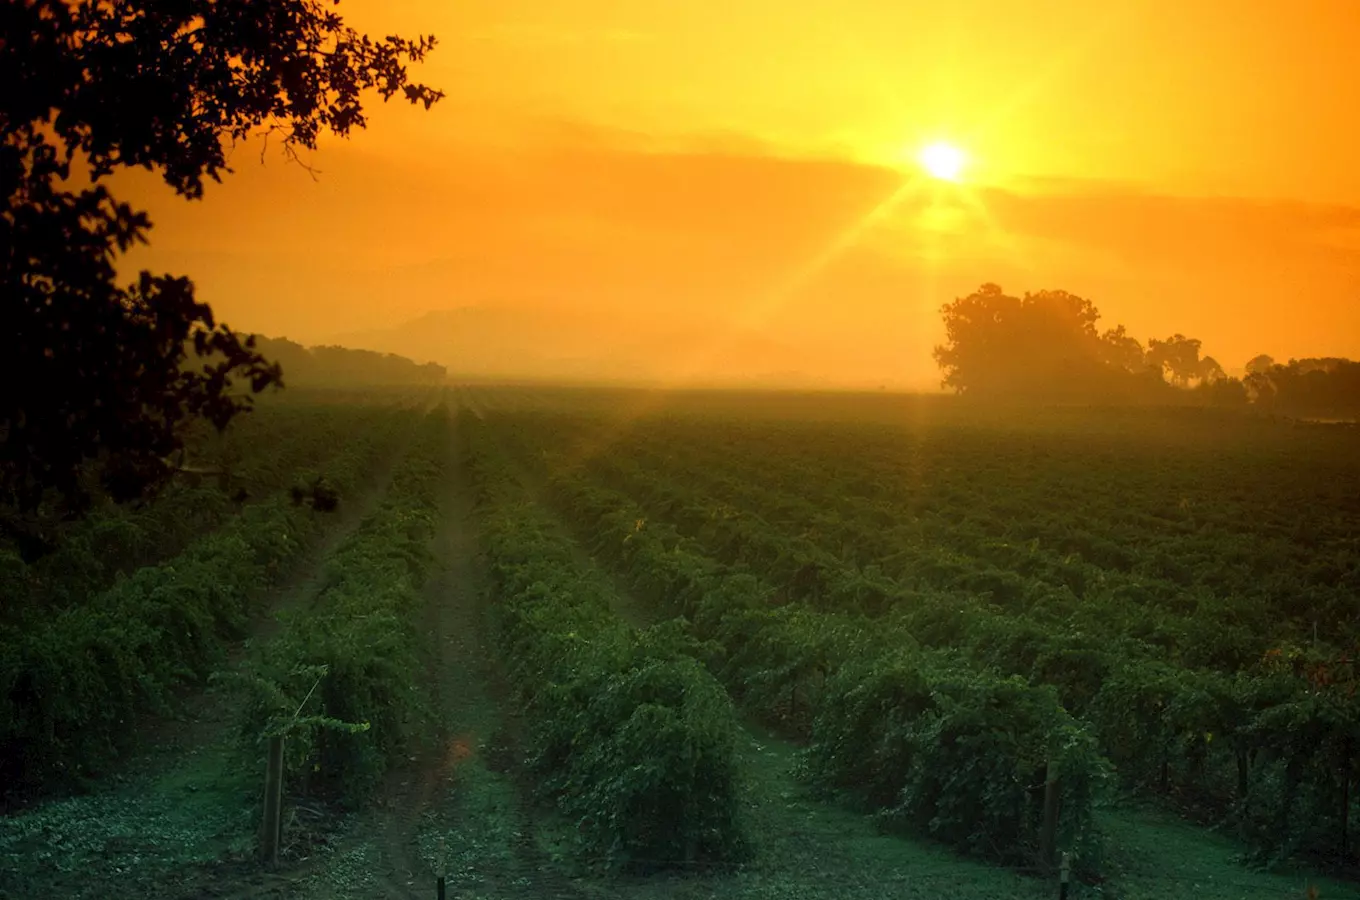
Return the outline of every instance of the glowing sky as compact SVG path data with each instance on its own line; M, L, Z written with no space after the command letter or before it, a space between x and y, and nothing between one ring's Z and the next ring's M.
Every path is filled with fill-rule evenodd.
M1142 339L1178 331L1195 336L1231 370L1255 354L1360 356L1360 168L1355 162L1360 103L1360 15L1353 0L961 0L932 4L894 0L344 0L339 9L357 26L378 33L436 33L443 43L417 74L450 95L429 114L400 106L374 108L370 130L345 143L331 138L312 158L319 179L253 147L237 150L235 175L196 205L170 200L143 174L120 179L124 195L149 203L158 229L132 263L194 276L201 293L233 326L313 342L335 338L438 359L453 368L536 374L733 375L792 373L838 383L928 386L938 380L928 350L939 339L938 306L988 280L1015 292L1052 286L1083 294ZM959 144L970 160L961 186L922 182L915 160L922 146L941 138ZM419 317L469 306L456 316Z

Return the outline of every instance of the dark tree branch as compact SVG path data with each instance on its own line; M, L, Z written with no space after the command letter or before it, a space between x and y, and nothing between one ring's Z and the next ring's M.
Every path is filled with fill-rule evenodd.
M207 180L222 181L232 148L260 130L281 135L286 156L316 175L298 152L314 148L323 131L342 136L365 125L362 96L374 90L384 101L398 95L428 109L443 93L408 79L406 68L435 48L434 37L372 39L355 31L321 0L13 0L0 8L0 364L0 515L78 515L101 490L119 501L148 496L173 475L172 459L189 421L205 419L220 429L251 406L253 394L282 383L282 372L196 300L189 278L143 272L130 286L115 283L115 261L133 245L146 242L151 223L146 214L114 198L102 180L127 166L156 171L180 196L200 198ZM88 184L72 183L74 166L89 174Z

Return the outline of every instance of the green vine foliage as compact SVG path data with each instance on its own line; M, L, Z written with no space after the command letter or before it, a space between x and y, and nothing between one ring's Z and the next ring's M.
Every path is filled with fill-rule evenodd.
M278 683L263 677L251 670L215 673L212 679L251 696L258 711L269 711L264 725L258 732L253 723L246 730L247 746L264 745L269 738L280 737L284 740L285 772L305 771L310 762L311 749L321 738L322 732L328 731L350 735L361 734L370 730L370 722L347 722L329 716L303 712L308 709L316 691L328 674L326 665L299 665ZM303 694L292 693L311 682Z
M176 687L201 682L224 657L227 642L241 636L266 588L284 576L322 525L313 512L295 507L279 493L249 506L179 554L157 565L141 568L83 602L30 617L11 629L0 644L0 778L11 789L47 789L81 782L102 769L135 739L137 721L147 713L167 711ZM330 478L345 489L353 488L400 432L401 420L393 418L385 428L359 434L325 465Z
M1038 863L1045 783L1051 771L1058 775L1061 794L1060 838L1068 848L1093 846L1092 799L1109 772L1091 734L1064 711L1051 690L1035 690L1025 679L1000 677L939 654L910 651L848 665L831 680L814 726L808 764L813 778L858 798L887 824L909 827L976 854L1013 863Z
M554 483L554 495L585 532L596 535L595 549L622 569L645 596L686 616L696 633L722 649L712 663L735 697L765 719L807 738L806 771L814 782L848 795L876 814L885 825L926 834L971 854L1009 863L1039 863L1043 783L1050 765L1060 772L1061 802L1057 837L1092 871L1102 852L1092 812L1110 772L1090 729L1065 711L1055 689L1004 676L959 656L920 650L911 631L897 623L823 611L806 602L791 602L759 577L706 556L698 546L665 523L654 524L628 498L563 475Z
M255 754L262 755L266 736L285 733L288 783L298 790L356 806L368 796L390 766L414 744L430 714L417 686L421 637L416 627L422 602L421 591L433 561L428 546L437 525L438 490L442 482L449 430L447 408L439 407L427 416L405 458L399 463L383 501L325 563L324 588L309 606L289 611L278 634L255 651L244 683L252 696L241 728Z
M618 436L605 453L577 453L602 423L592 413L546 416L504 410L487 418L521 458L558 477L555 505L644 597L689 617L695 632L725 647L714 669L742 705L801 736L836 664L882 655L882 642L952 650L970 666L1055 689L1061 708L1085 725L1115 769L1121 787L1243 836L1254 859L1271 862L1298 855L1354 860L1357 803L1355 649L1354 432L1282 429L1255 419L1129 411L1035 414L1034 421L954 419L942 407L930 427L778 420L750 422L695 416L656 416Z
M492 567L500 637L520 701L532 726L530 766L541 776L541 788L577 826L583 849L615 866L635 869L699 863L731 863L749 856L750 847L740 815L741 780L736 758L737 723L728 696L696 658L709 651L673 625L636 632L610 610L609 584L574 559L568 540L530 503L474 421L465 423L485 522L485 540Z

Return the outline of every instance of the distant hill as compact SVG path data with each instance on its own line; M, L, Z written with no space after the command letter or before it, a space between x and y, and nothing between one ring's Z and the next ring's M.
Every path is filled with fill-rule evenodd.
M797 349L759 336L714 329L657 325L636 317L623 321L604 313L491 306L470 306L429 313L387 329L337 335L338 343L440 362L455 376L483 379L528 380L719 383L729 385L788 385L819 386L823 381L804 375L807 360Z
M443 366L433 363L419 363L399 355L332 345L307 347L285 338L270 338L256 335L256 347L269 360L282 366L285 387L343 387L439 384L447 380L447 371Z

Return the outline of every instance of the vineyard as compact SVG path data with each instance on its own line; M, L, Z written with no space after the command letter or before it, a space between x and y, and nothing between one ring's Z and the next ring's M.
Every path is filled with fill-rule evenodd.
M930 401L837 403L808 399L803 408L733 410L732 398L691 399L689 408L567 401L489 404L468 416L478 459L513 468L589 554L662 624L635 634L634 643L656 642L705 664L744 717L797 743L808 783L861 809L887 830L925 837L1002 866L1044 865L1059 847L1074 852L1085 875L1097 882L1112 850L1098 813L1117 799L1138 798L1234 835L1250 862L1351 860L1357 711L1353 661L1360 585L1360 444L1353 429L1300 428L1266 420L1179 411L963 411ZM669 741L639 732L634 755ZM556 596L580 594L541 578L534 586ZM727 852L740 860L747 844L733 838ZM586 634L567 620L558 634Z
M109 508L74 526L53 555L0 557L0 744L10 813L0 820L0 897L52 890L191 896L204 879L240 883L239 896L433 897L433 876L448 876L453 897L856 896L1051 897L1059 856L1073 859L1074 897L1219 897L1358 896L1348 883L1311 876L1352 868L1360 711L1353 660L1360 631L1360 434L1351 428L1296 425L1249 414L1180 410L978 410L944 398L702 395L462 387L445 393L352 390L268 403L223 437L200 436L190 455L215 477L181 481L143 509ZM285 875L253 869L266 740L284 738ZM210 709L210 727L173 731L194 709ZM180 736L158 750L137 737L158 727Z

